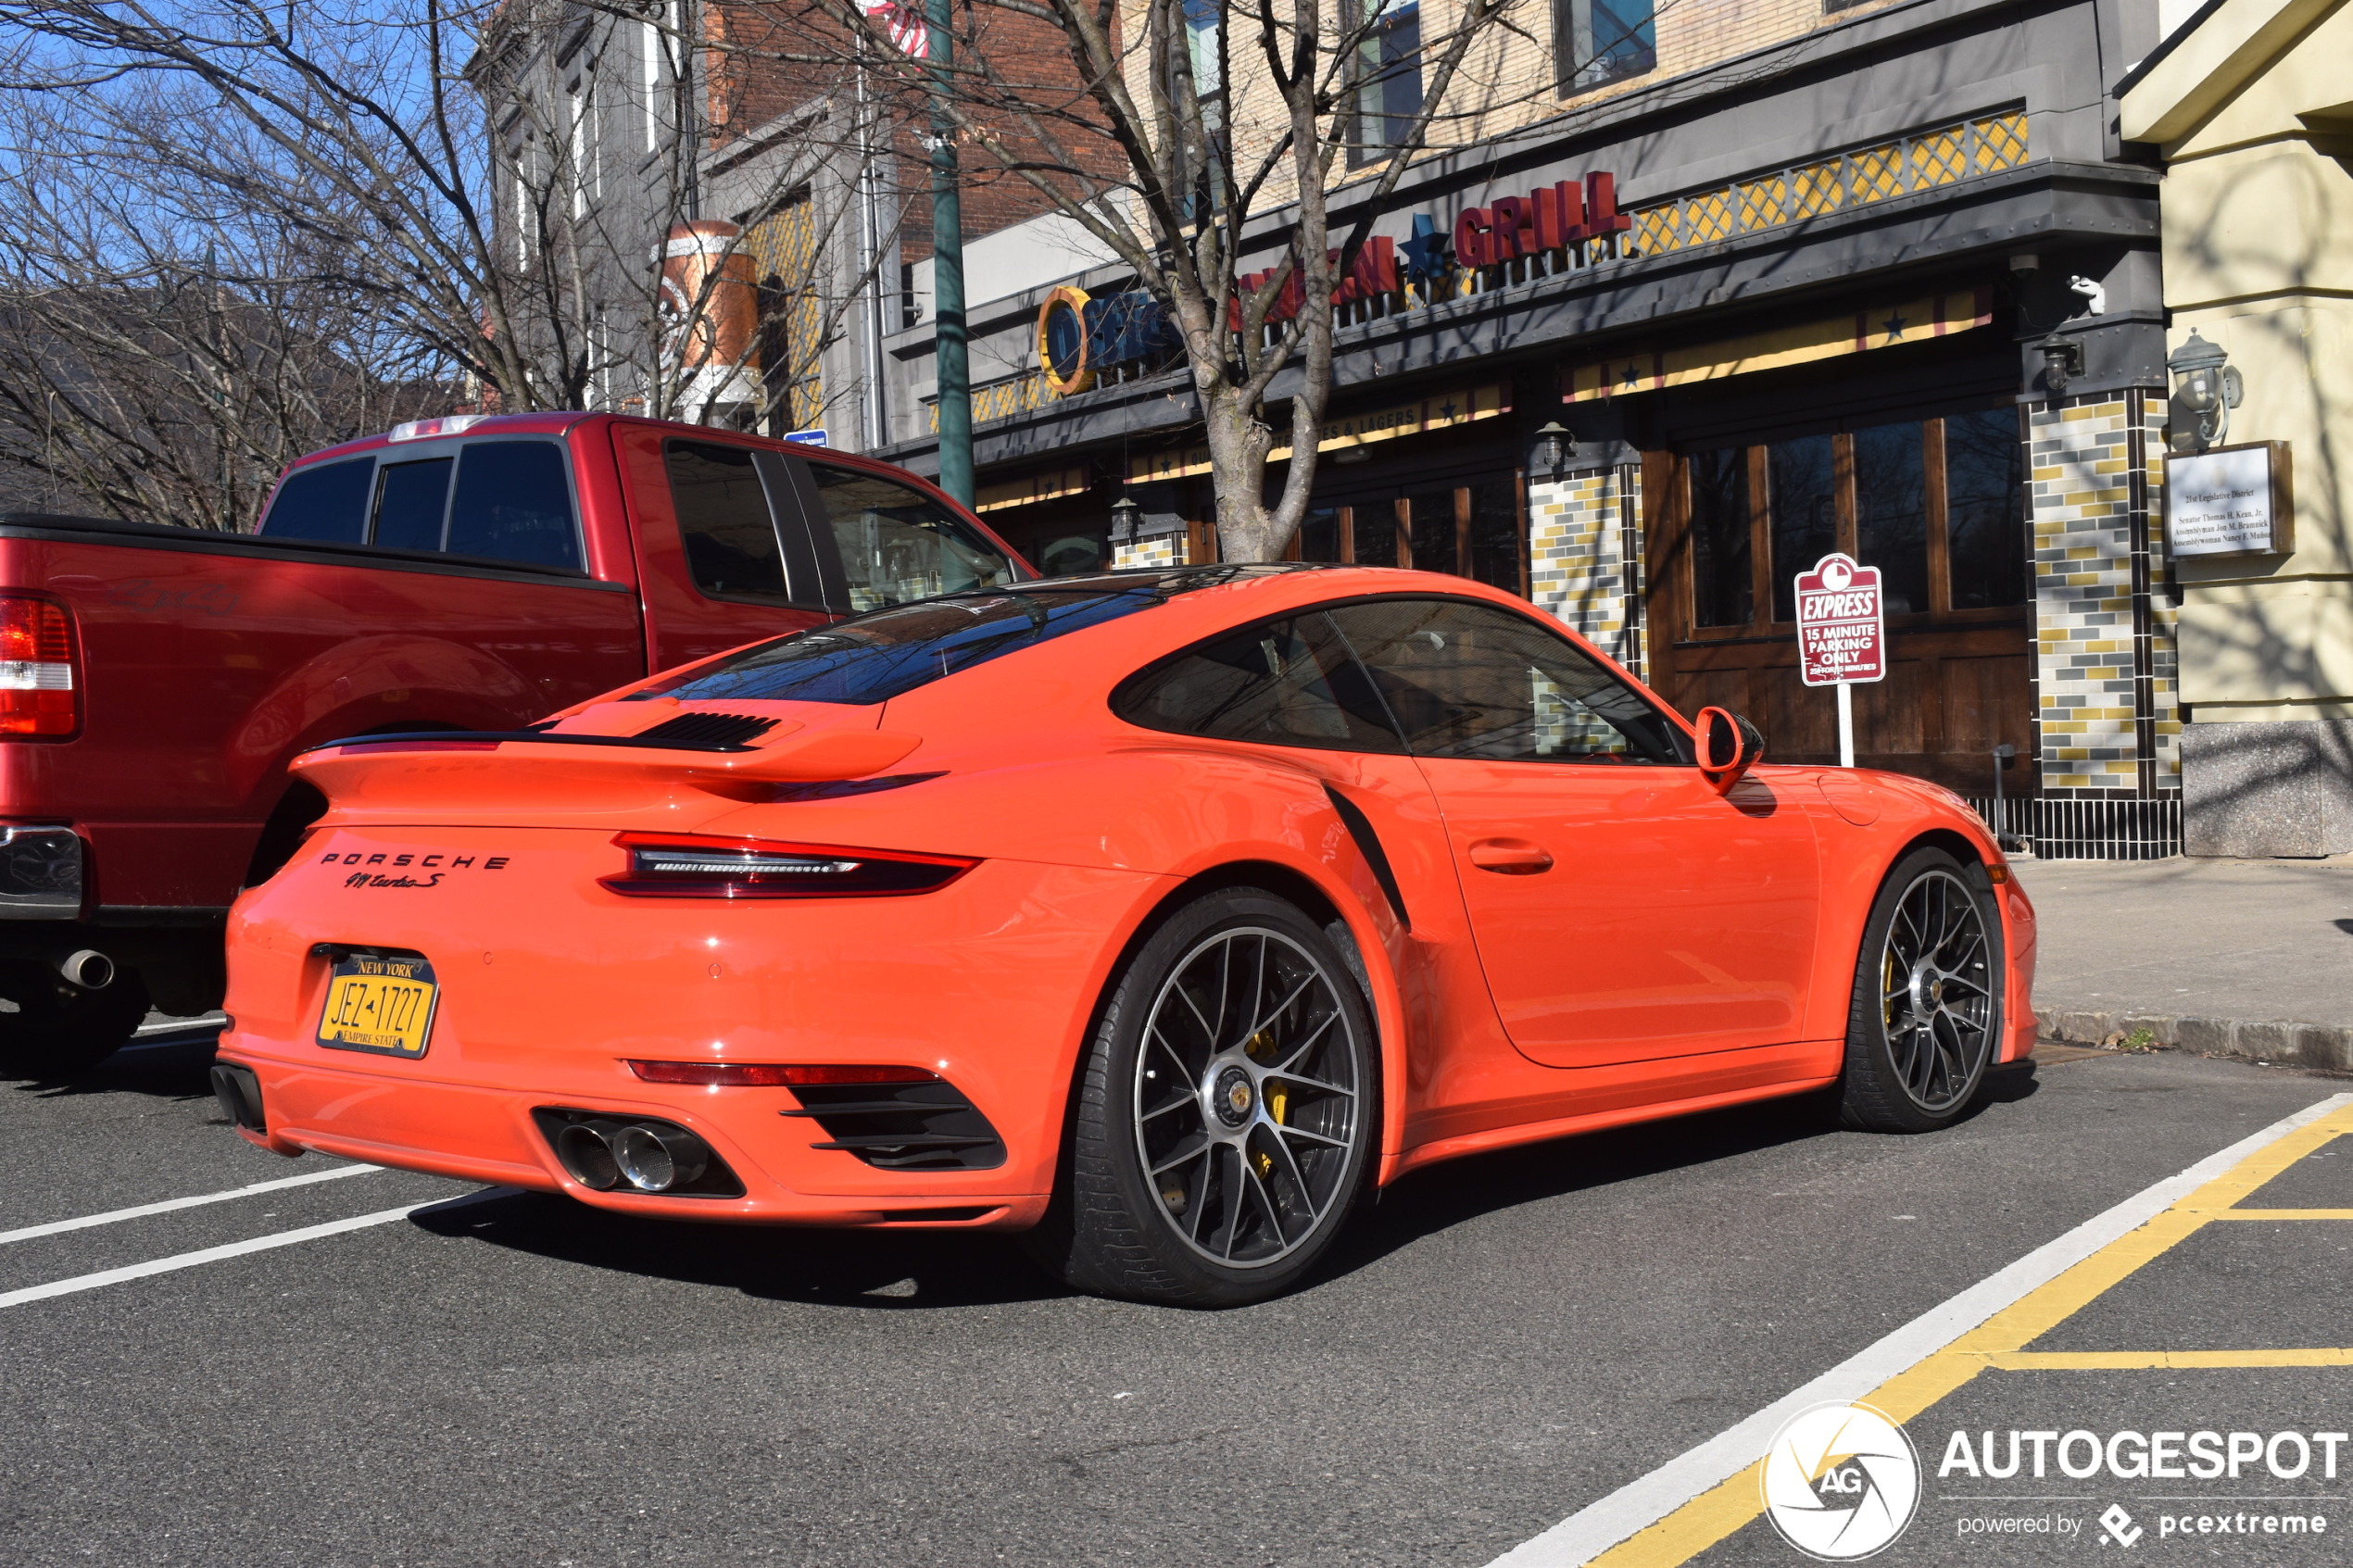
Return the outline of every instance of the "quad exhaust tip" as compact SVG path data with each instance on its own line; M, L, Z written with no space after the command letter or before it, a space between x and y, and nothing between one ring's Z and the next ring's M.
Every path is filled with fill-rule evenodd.
M257 1074L250 1069L232 1063L217 1062L209 1069L211 1085L223 1112L233 1125L258 1133L266 1133L267 1128L262 1098Z
M594 1118L563 1124L553 1139L554 1148L567 1173L581 1185L594 1191L629 1190L657 1194L695 1186L717 1161L709 1146L697 1135L675 1124L647 1119Z

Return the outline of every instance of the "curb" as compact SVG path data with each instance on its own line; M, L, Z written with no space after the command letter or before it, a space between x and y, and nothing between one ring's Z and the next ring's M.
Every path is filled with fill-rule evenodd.
M2353 1071L2353 1027L2296 1022L2233 1020L2185 1015L2053 1010L2040 1013L2040 1039L2097 1047L2131 1044L2134 1035L2145 1034L2149 1045L2340 1073Z

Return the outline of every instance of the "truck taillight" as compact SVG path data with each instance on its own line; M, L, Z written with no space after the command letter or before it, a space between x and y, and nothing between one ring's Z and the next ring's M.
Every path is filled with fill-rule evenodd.
M0 596L0 736L67 736L76 732L80 718L80 671L71 621L62 604L28 596Z

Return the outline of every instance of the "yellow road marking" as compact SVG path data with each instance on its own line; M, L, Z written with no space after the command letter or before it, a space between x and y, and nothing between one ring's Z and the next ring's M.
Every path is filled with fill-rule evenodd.
M2326 1142L2353 1132L2353 1106L2347 1106L2278 1138L1982 1323L1860 1399L1899 1424L1912 1420L2007 1355L2014 1355L2133 1273L2225 1212L2246 1215L2265 1212L2233 1208ZM1589 1562L1589 1568L1673 1568L1755 1520L1763 1512L1760 1460ZM2171 1352L2176 1355L2345 1354L2344 1352ZM2243 1364L2332 1364L2335 1362L2254 1362ZM2330 1211L2285 1210L2303 1218Z
M2226 1221L2280 1221L2353 1220L2353 1209L2232 1209L2208 1215L2209 1219Z
M2045 1352L2019 1351L1988 1354L1982 1359L1986 1368L2009 1371L2127 1370L2353 1366L2353 1348L2316 1348L2221 1350Z

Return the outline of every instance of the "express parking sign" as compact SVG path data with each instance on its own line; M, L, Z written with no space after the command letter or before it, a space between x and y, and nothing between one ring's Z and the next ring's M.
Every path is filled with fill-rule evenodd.
M1832 552L1795 579L1798 645L1802 679L1808 687L1879 682L1885 676L1883 600L1879 568L1860 565L1843 553Z

